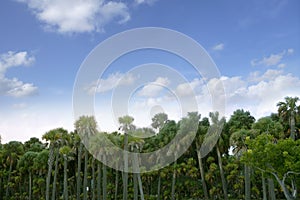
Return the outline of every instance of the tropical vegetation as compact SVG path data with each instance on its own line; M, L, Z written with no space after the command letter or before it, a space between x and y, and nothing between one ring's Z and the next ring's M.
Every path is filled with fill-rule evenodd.
M189 113L188 116L177 122L168 118L166 113L157 113L153 118L152 128L137 128L134 124L134 118L130 116L124 116L119 118L120 129L111 133L97 131L97 122L93 116L81 116L74 124L74 131L69 132L63 128L56 128L44 133L41 139L34 137L25 142L11 141L2 145L0 137L0 199L6 200L23 199L41 199L52 200L59 199L108 200L147 199L151 200L184 199L289 199L299 199L298 189L300 185L300 109L298 97L287 97L277 104L278 112L256 120L249 111L241 109L235 110L228 120L220 116L218 112L209 113L208 117L201 117L200 113L196 112ZM196 136L187 151L171 164L163 168L144 173L128 173L128 152L152 152L167 145L178 134L189 135L181 131L180 126L189 127L192 119L198 123ZM101 155L102 160L109 158L110 152L105 146L98 145L105 136L116 146L124 150L124 163L116 161L116 165L123 165L123 171L108 167L96 158ZM222 126L222 130L215 144L207 155L202 155L201 147L205 140L210 138L206 136L208 128ZM151 157L148 162L153 162L164 157ZM97 156L90 154L91 149L97 152ZM134 162L138 162L138 158L134 157ZM148 137L137 137L142 134ZM181 148L175 145L171 148Z

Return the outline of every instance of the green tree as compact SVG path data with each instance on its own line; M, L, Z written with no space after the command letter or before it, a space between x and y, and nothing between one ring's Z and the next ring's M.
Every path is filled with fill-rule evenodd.
M281 188L287 200L292 200L297 198L297 192L295 175L300 175L300 140L295 141L291 139L278 140L277 143L274 143L274 137L270 135L263 134L254 139L247 139L248 150L245 153L242 158L242 161L246 163L247 165L255 167L263 172L268 173L274 176ZM286 181L290 182L289 186L287 185Z
M22 143L17 141L11 141L10 143L4 144L3 149L4 158L9 164L8 176L6 185L5 196L7 200L10 194L10 187L9 187L11 179L11 175L14 167L17 163L18 160L20 156L24 154L24 148Z
M255 118L251 115L249 111L244 111L243 109L239 109L235 111L234 111L233 115L231 115L230 119L228 122L229 130L231 135L230 138L231 146L233 146L233 151L238 158L246 149L245 141L246 137L254 136L253 135L253 131L250 131L251 128L253 123L255 122ZM251 169L245 163L244 167L245 181L245 198L246 200L250 200L251 194L251 188L250 177Z
M291 137L294 141L295 139L295 131L296 131L295 127L295 123L296 115L300 113L300 106L297 106L297 103L299 99L298 97L285 97L285 102L281 102L277 103L278 108L278 112L279 116L284 120L282 121L287 121L289 122L290 130L290 139Z
M38 153L36 152L28 151L19 159L18 164L18 169L19 167L20 171L24 171L28 173L28 199L31 200L32 198L32 183L34 160L37 157Z

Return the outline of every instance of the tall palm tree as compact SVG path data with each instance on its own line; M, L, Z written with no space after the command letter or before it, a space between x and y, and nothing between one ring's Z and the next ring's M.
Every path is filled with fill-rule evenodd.
M203 142L208 129L210 125L209 122L208 118L203 118L199 123L199 124L195 141L196 145L196 150L197 154L198 162L201 178L202 187L205 199L209 199L207 187L205 179L205 174L202 159L201 150L200 152L201 146L201 145Z
M86 200L87 200L87 180L88 174L87 176L88 170L87 171L88 165L88 155L89 157L88 150L89 140L91 136L95 135L97 132L97 123L94 117L95 116L81 116L75 123L75 127L78 133L86 146L84 149L84 158L85 156L84 163L84 173L83 192L84 196L83 199ZM80 196L79 198L77 194L77 199L80 199ZM80 176L80 172L79 171L78 176ZM79 177L78 180L80 180ZM77 163L80 164L82 163Z
M227 184L225 178L222 163L222 159L220 151L220 146L219 148L222 139L221 138L223 137L219 137L218 141L216 145L217 156L218 158L218 162L221 178L223 191L224 193L224 199L227 200L228 198L227 188ZM217 119L219 118L219 113L217 112L214 113L210 112L209 115L211 119L212 123L212 127L213 126L223 127L225 122L225 119L224 116L221 120Z
M285 97L285 102L281 102L277 103L278 109L278 113L281 118L285 121L287 121L289 122L290 130L290 139L291 137L294 141L295 139L295 122L296 116L299 112L300 114L300 106L297 106L297 101L300 99L297 97Z
M134 199L138 200L138 188L139 188L141 199L144 200L144 196L141 178L141 174L139 172L139 164L137 153L141 152L144 142L144 141L140 136L144 135L144 130L142 129L138 129L134 131L133 135L137 136L139 137L129 137L128 146L129 146L131 151L135 153L133 157L133 162L134 171L138 171L138 172L134 173L133 175L134 181Z
M19 159L18 164L18 168L22 170L20 171L26 171L28 174L28 179L29 177L28 184L28 199L31 200L32 198L32 181L33 173L34 159L37 157L38 153L36 152L28 151Z
M124 181L123 190L123 200L127 200L128 194L128 156L128 132L135 129L135 126L132 124L134 120L134 118L130 116L126 115L127 116L119 117L119 124L121 125L119 129L123 131L124 133L124 170L123 183Z
M55 152L56 146L58 145L59 141L60 138L61 140L61 135L64 130L61 128L56 128L58 129L54 129L47 132L42 136L42 138L49 142L49 148L48 167L48 171L46 181L46 200L49 200L50 198L50 185L52 170L53 163L56 156L59 152L58 151L56 155ZM55 185L56 185L55 181L54 184Z
M75 143L76 148L77 146L77 168L76 185L76 199L78 200L82 199L80 198L81 190L81 163L82 159L83 145L81 141L81 139L79 135L77 134L76 133L74 137Z
M165 126L168 121L168 115L164 113L158 113L157 115L156 113L152 119L152 123L151 125L154 129L158 129L159 133L164 126ZM159 169L158 171L158 178L157 195L157 200L160 200L161 192L161 174Z
M65 200L68 200L68 183L67 179L68 179L67 173L68 165L67 167L68 161L68 157L71 151L71 148L69 146L65 145L66 146L61 147L59 151L61 151L59 152L63 155L64 165L64 177L63 196Z

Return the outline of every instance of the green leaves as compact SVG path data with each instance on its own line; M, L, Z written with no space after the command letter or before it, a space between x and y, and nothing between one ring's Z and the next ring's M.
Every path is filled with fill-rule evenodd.
M282 178L288 171L300 172L300 140L295 141L291 139L282 139L275 142L274 137L266 134L263 134L258 136L254 139L246 141L246 143L248 146L248 151L244 153L241 160L249 165L262 170L270 173L274 173L278 174L278 176Z

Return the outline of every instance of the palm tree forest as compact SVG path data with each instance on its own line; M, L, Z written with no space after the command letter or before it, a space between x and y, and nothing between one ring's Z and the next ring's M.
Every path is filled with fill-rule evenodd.
M42 138L30 138L27 142L12 141L2 144L0 139L0 199L7 200L40 200L54 200L59 199L82 200L158 200L243 199L261 199L266 200L285 199L289 200L300 199L299 191L300 185L300 101L298 97L286 97L277 103L277 112L259 119L255 119L250 112L243 109L235 110L228 119L219 116L219 112L206 113L192 112L177 122L171 119L164 113L156 113L152 119L152 127L138 128L134 125L134 118L130 116L124 116L119 118L120 129L110 133L97 131L97 120L92 116L81 116L74 124L74 131L70 132L62 127L55 128L43 134ZM151 152L166 145L178 134L179 126L184 124L188 125L190 120L197 120L198 126L196 135L192 143L184 154L168 166L161 168L156 168L145 173L129 173L111 168L102 163L91 154L82 141L89 137L91 147L104 137L109 139L116 146L127 152L135 152L142 153ZM223 128L215 144L207 155L202 156L200 149L209 127L222 123ZM110 152L96 145L97 152L104 156ZM144 138L136 137L132 133L146 133L149 137ZM155 162L156 157L151 157L148 162ZM123 168L128 167L125 161ZM174 148L178 148L175 144Z

